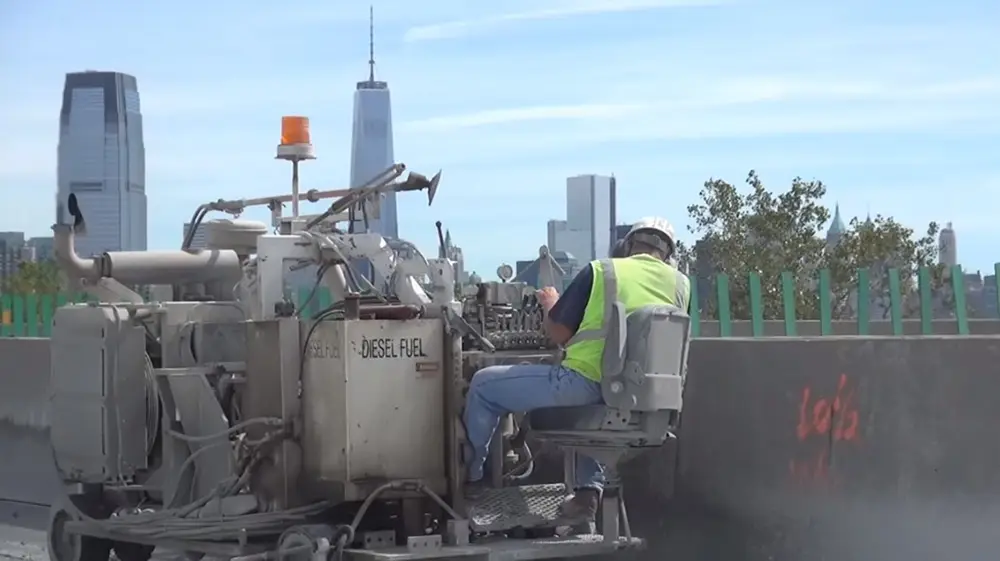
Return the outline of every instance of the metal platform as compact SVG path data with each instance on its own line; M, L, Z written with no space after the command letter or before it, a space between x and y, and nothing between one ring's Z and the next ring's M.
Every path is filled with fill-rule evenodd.
M638 549L644 547L644 541L638 538L610 540L606 541L600 535L582 535L564 538L530 539L504 539L496 541L479 542L466 546L443 546L439 549L416 551L410 551L405 547L401 547L373 550L345 550L345 558L351 561L408 561L442 559L460 559L464 561L524 561L580 557L607 554L626 549Z
M471 529L475 532L497 532L520 528L556 527L570 521L560 520L560 507L568 498L570 493L563 484L543 484L487 490L468 507L468 515Z

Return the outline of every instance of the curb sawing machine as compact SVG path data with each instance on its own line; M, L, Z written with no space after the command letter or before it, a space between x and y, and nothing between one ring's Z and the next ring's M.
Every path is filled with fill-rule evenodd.
M412 559L524 560L611 554L643 545L631 532L615 466L635 453L665 444L679 421L688 339L688 317L679 310L662 308L609 317L608 348L616 360L606 364L603 389L606 405L547 409L505 419L493 440L487 469L493 488L474 502L463 497L463 393L475 371L490 364L549 363L560 357L542 332L542 314L531 287L508 278L465 288L456 285L454 261L425 258L411 242L352 231L360 215L374 215L384 192L425 190L433 202L440 174L430 179L396 164L362 188L208 203L197 210L183 250L108 253L85 259L74 253L74 233L86 224L76 199L68 201L74 224L54 225L57 257L65 274L97 300L57 310L51 338L51 436L54 460L64 484L63 500L52 509L47 546L54 561L107 561L112 551L122 561L147 561L156 547L179 551L196 560L204 555L251 559L406 561ZM608 485L599 508L596 535L562 535L559 505L572 493L562 481L541 479L542 449L561 450L570 482L574 454L589 454L607 465ZM285 291L290 275L313 283L311 301L322 286L330 291L332 304L307 318ZM253 204L271 207L273 225L229 218L204 221L211 210L237 215ZM317 216L281 216L283 203L336 198L327 211ZM207 249L188 249L198 225L205 230ZM540 267L552 258L542 251Z

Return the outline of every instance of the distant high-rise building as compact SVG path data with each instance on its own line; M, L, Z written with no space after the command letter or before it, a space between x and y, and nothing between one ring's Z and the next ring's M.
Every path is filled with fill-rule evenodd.
M116 72L86 71L66 74L61 108L57 166L57 222L70 222L65 210L69 194L75 194L86 221L86 234L76 236L76 249L82 255L88 256L110 251L147 249L147 201L145 190L143 127L136 79L132 76Z
M571 255L582 263L608 256L616 238L616 181L614 177L594 175L581 175L566 179L566 203L567 207L565 220L550 220L548 224L548 245L551 250L565 252Z
M23 232L0 232L0 279L5 279L17 273L21 263L25 261L25 236Z
M552 251L561 250L565 247L572 245L571 234L568 230L566 220L553 219L548 221L547 226L547 239L546 244Z
M27 245L33 249L34 255L34 259L38 261L46 261L54 259L54 237L34 237L27 240Z
M206 240L205 225L203 221L196 229L190 247L192 249L204 249L206 246ZM182 240L188 236L191 227L191 223L184 223L183 227Z
M836 245L842 237L846 231L846 226L841 216L839 208L839 203L835 207L835 212L829 228L826 235L827 246L832 247Z
M370 43L369 76L367 80L358 82L354 98L353 128L350 179L350 188L358 188L385 170L394 163L390 91L386 81L375 81L374 41L373 36L373 13L370 11ZM379 217L376 219L369 217L369 230L393 238L398 237L398 225L396 193L382 194L379 203ZM359 222L364 217L355 217Z
M954 266L958 264L957 251L957 238L951 221L939 232L939 264L947 266Z

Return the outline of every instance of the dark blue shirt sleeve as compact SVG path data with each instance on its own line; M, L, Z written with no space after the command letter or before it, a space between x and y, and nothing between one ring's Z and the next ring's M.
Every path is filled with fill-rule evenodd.
M575 334L579 328L591 293L594 277L594 271L592 265L588 263L574 278L549 313L549 318L554 322L568 328Z

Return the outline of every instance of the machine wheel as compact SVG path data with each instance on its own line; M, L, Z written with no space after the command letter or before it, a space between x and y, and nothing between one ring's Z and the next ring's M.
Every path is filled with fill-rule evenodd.
M306 525L294 526L288 529L279 537L277 550L285 561L309 561L317 554L320 540L324 539L328 541L330 545L334 546L340 537L344 536L342 528L336 528L322 524L312 524ZM353 534L348 527L348 542L353 541Z
M114 552L119 561L149 561L156 547L130 542L117 541L112 543Z
M51 561L109 561L112 543L108 540L66 532L65 524L78 519L62 507L53 507L50 518L47 536L47 547Z

